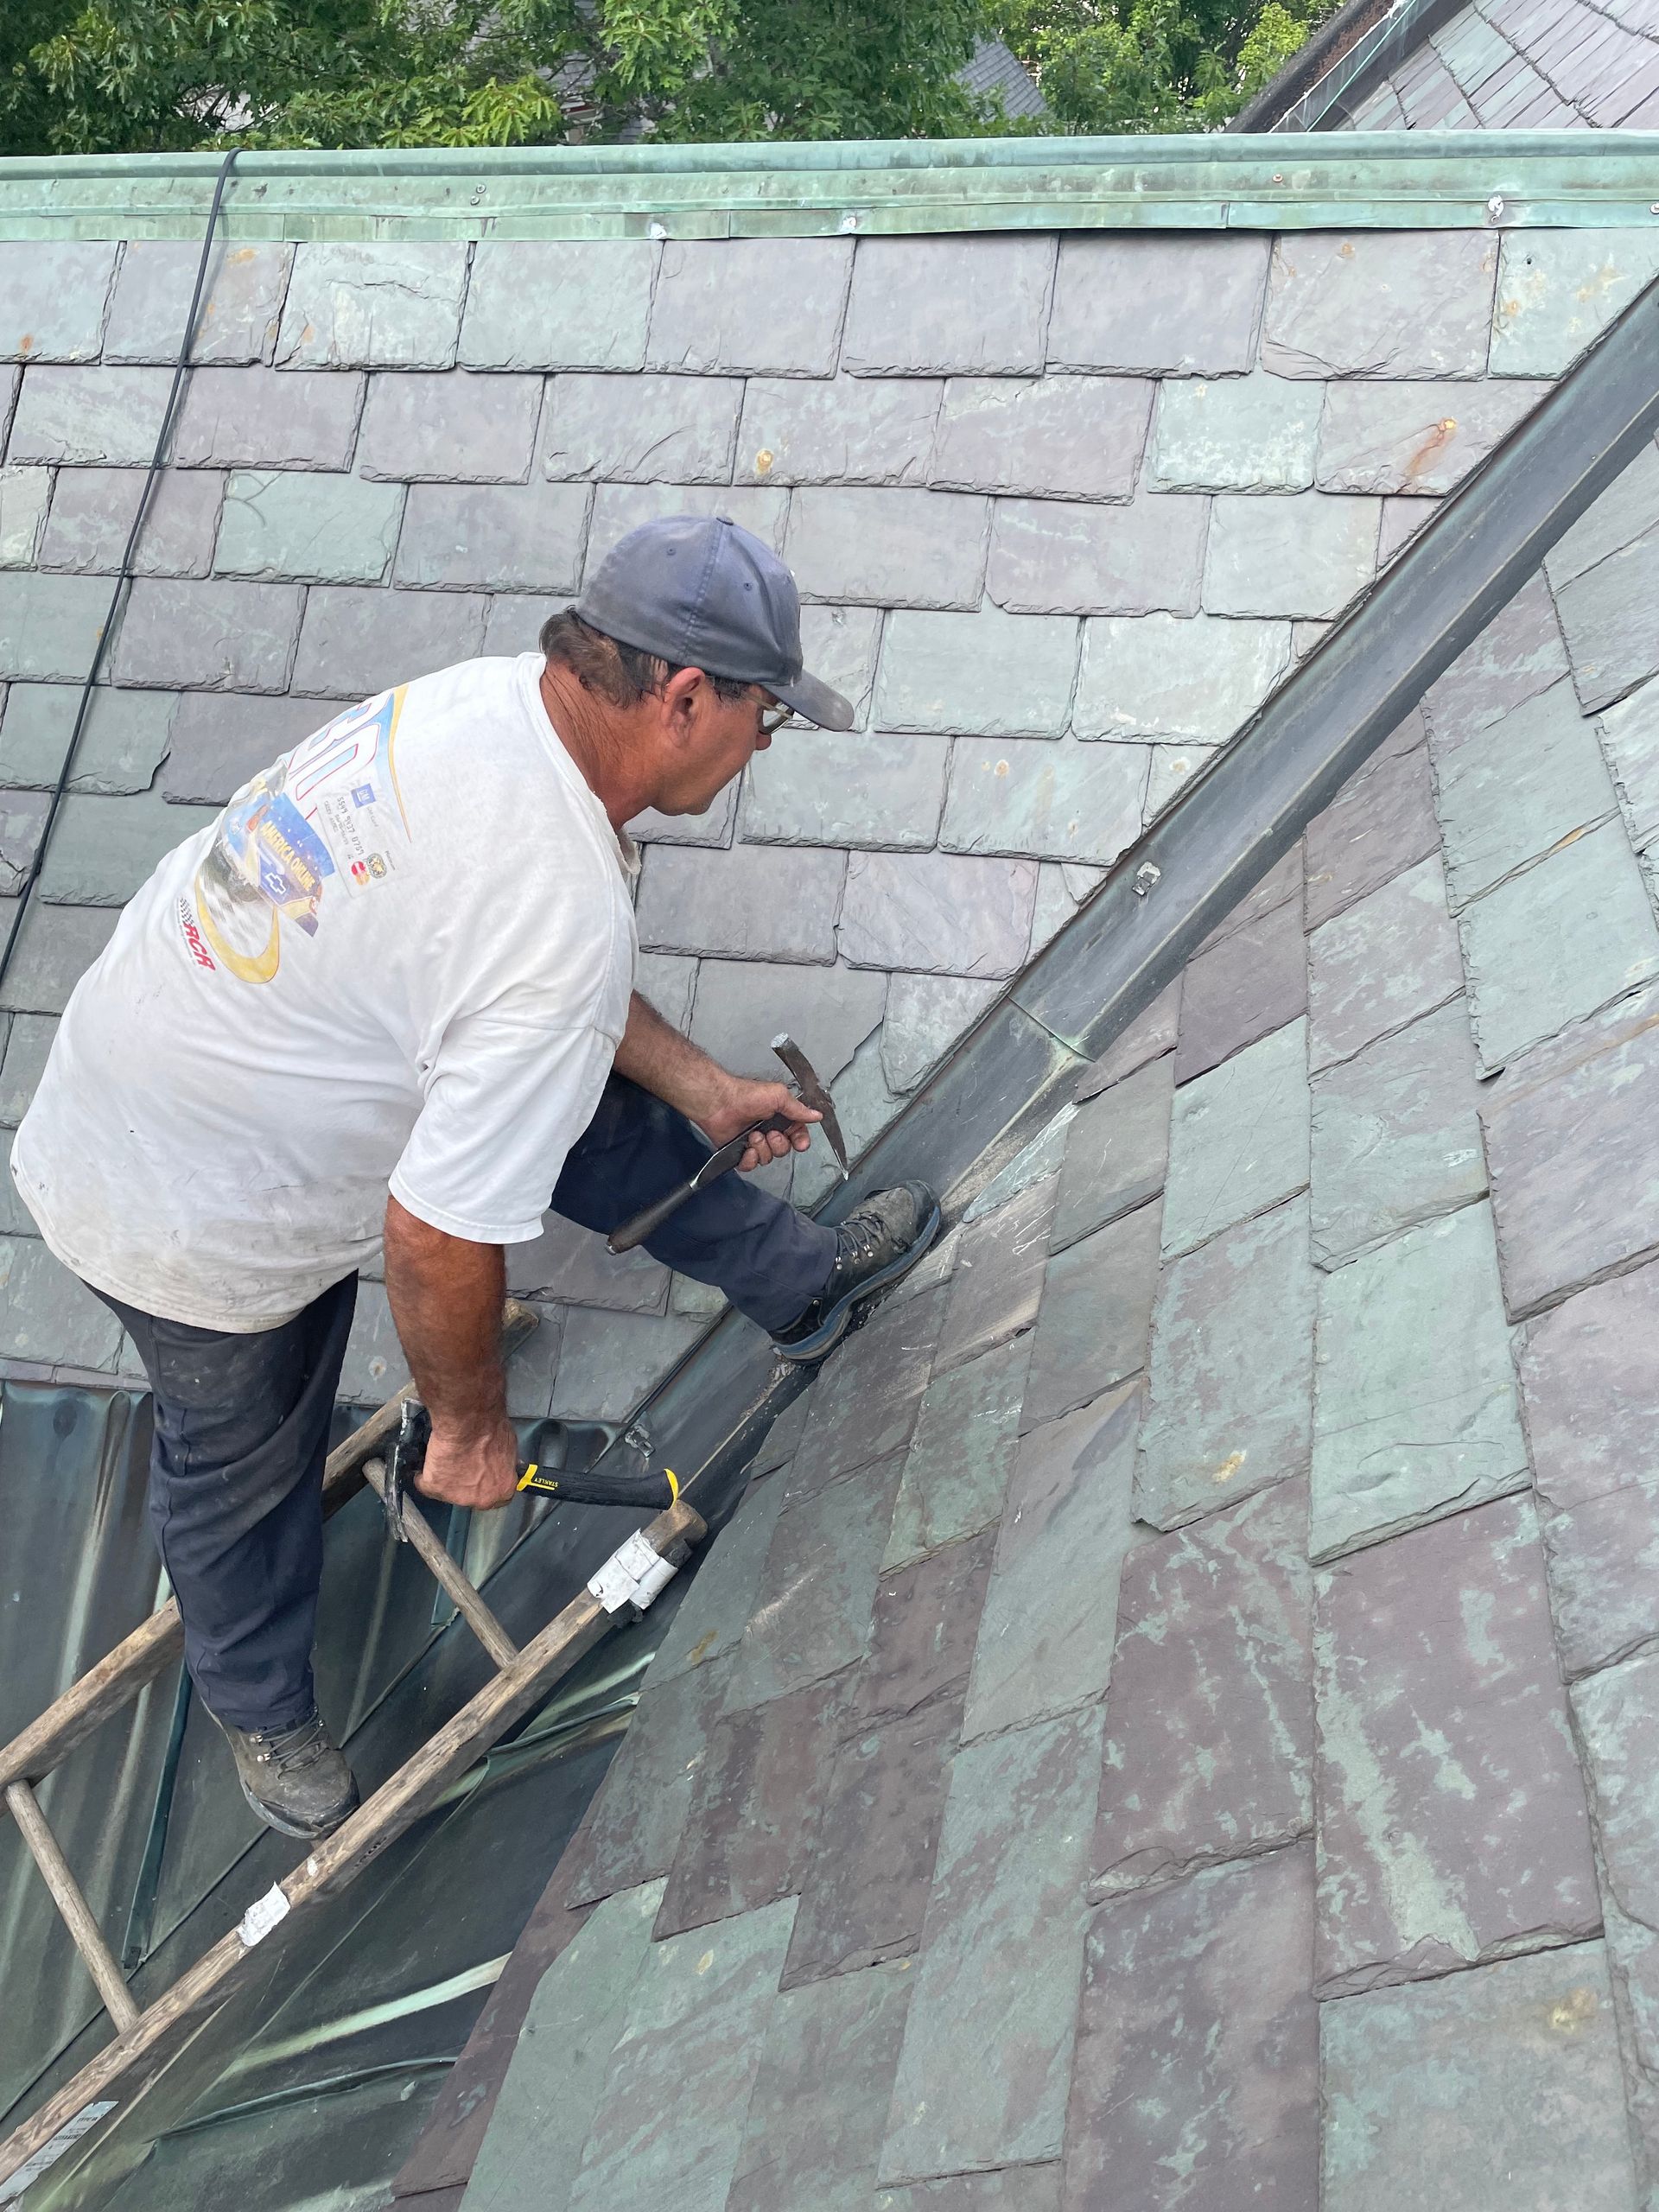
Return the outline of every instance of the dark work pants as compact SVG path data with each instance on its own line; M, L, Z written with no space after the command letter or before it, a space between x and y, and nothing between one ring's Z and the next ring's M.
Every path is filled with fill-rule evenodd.
M250 1335L207 1331L146 1314L99 1293L129 1332L152 1385L156 1422L149 1483L151 1526L185 1623L187 1668L210 1711L236 1728L281 1728L307 1716L314 1701L311 1659L321 1564L321 1488L330 1420L355 1304L356 1277L339 1281L286 1324ZM787 1325L825 1284L835 1254L835 1235L742 1177L730 1173L693 1198L649 1239L645 1249L662 1263L719 1288L739 1310L768 1330ZM695 1172L709 1147L683 1116L623 1077L611 1077L591 1125L571 1150L551 1198L554 1211L590 1229L605 1233Z

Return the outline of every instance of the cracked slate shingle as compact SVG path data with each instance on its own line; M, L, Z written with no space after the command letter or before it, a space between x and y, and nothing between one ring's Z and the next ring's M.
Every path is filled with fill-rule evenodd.
M1325 1277L1320 1287L1310 1531L1312 1557L1319 1560L1526 1486L1529 1476L1489 1205L1478 1203L1408 1231Z
M569 2202L570 2212L637 2212L643 2203L674 2204L683 2212L721 2212L742 2149L744 2126L789 1937L793 1906L785 1902L707 1930L652 1943L635 1983ZM664 2081L677 2084L674 2096L663 2096Z
M1616 812L1615 793L1592 728L1580 715L1571 683L1560 682L1512 709L1442 755L1437 765L1438 800L1451 900L1454 909L1491 888L1515 870Z
M10 1017L0 1050L0 1126L13 1128L20 1122L37 1087L58 1028L55 1017L19 1013Z
M1262 365L1277 374L1314 378L1354 376L1389 379L1479 377L1486 369L1497 259L1496 238L1480 232L1313 232L1281 238L1274 245L1262 343Z
M76 363L95 359L102 345L106 305L118 249L114 243L42 238L0 243L0 360Z
M567 372L548 379L539 467L549 478L632 482L729 483L742 384L739 379L643 375L626 378ZM476 473L451 467L442 473L457 476Z
M116 1316L35 1236L0 1239L0 1357L114 1372L124 1332Z
M0 567L25 569L34 567L54 486L54 472L45 467L20 466L0 468Z
M998 981L896 973L888 981L887 1019L881 1036L881 1058L887 1079L895 1092L912 1091L1001 995Z
M1406 1988L1377 1992L1320 2008L1325 2136L1321 2203L1327 2212L1395 2212L1402 2203L1432 2202L1442 2212L1487 2212L1497 2196L1514 2212L1541 2212L1569 2201L1576 2212L1635 2212L1637 2200L1612 2000L1603 1945L1594 1942L1510 1960Z
M1311 1450L1315 1278L1308 1251L1306 1199L1297 1198L1266 1215L1227 1231L1165 1268L1154 1318L1149 1370L1149 1403L1136 1479L1136 1516L1166 1530L1274 1483L1306 1471Z
M1498 1501L1357 1553L1316 1576L1315 1662L1320 1878L1315 1985L1321 1995L1344 1996L1388 1983L1437 1976L1516 1948L1573 1942L1597 1931L1600 1920L1583 1785L1567 1722L1532 1503L1517 1497Z
M200 254L194 240L130 239L125 245L111 299L103 352L106 363L175 363L195 285ZM190 357L193 363L247 364L270 359L296 251L292 244L246 243L226 246L210 270L206 294L191 340Z
M1534 1312L1659 1246L1659 1039L1654 1030L1659 995L1649 988L1532 1052L1484 1093L1482 1112L1506 1299L1513 1319Z
M1503 237L1491 359L1495 376L1552 376L1559 374L1659 271L1659 252L1651 236L1638 229L1592 228L1566 231L1528 228Z
M754 1910L798 1894L809 1865L818 1816L827 1794L836 1745L844 1730L850 1685L845 1678L820 1683L722 1717L715 1724L699 1766L655 1931L658 1939Z
M534 375L404 372L371 375L363 414L357 467L364 477L397 481L423 480L521 483L528 481L543 399L543 379Z
M292 368L444 370L454 365L467 270L468 247L464 241L420 243L381 238L365 244L322 239L297 246L276 347L276 362Z
M1144 1403L1139 1384L1107 1393L1084 1408L1022 1438L997 1543L992 1577L981 1618L963 1727L967 1737L984 1735L1088 1704L1103 1694L1111 1675L1117 1573L1135 1536L1130 1507L1135 1442Z
M1305 860L1300 846L1292 846L1256 881L1253 887L1233 906L1198 945L1198 951L1204 952L1249 922L1255 921L1291 901L1296 902L1299 917L1303 908Z
M224 804L254 774L331 721L346 702L311 697L186 692L181 694L114 694L114 698L151 699L170 716L170 738L161 785L169 801Z
M612 1255L597 1234L556 1213L547 1212L538 1237L510 1246L506 1260L507 1285L515 1294L533 1297L559 1297L569 1302L631 1312L662 1313L665 1310L670 1272L639 1247L624 1255Z
M1036 1725L963 1749L955 1759L937 1866L878 2178L887 2185L950 2171L1057 2157L1062 2145L1083 1951L1082 1898L1087 1838L1098 1779L1100 1715L1094 1712ZM983 2063L987 2050L999 2054L995 2069Z
M1437 496L1449 493L1551 390L1549 384L1489 378L1477 384L1335 381L1327 387L1319 435L1318 484L1326 493Z
M842 967L804 967L798 963L709 960L702 964L693 1017L688 1029L694 1041L727 1068L776 1079L780 1065L771 1049L772 1039L792 1028L811 1040L813 1066L826 1084L835 1082L882 1020L887 980L879 973Z
M214 818L211 810L171 805L159 791L118 798L73 794L64 799L40 876L38 895L49 903L72 906L122 906L138 891L162 858Z
M1141 1014L1135 1015L1079 1083L1077 1096L1084 1100L1120 1082L1151 1060L1170 1052L1174 1047L1179 1024L1180 979L1178 976Z
M1070 618L1012 615L989 606L973 614L900 609L886 618L873 718L880 728L950 734L1057 736L1068 718L1077 655L1077 624Z
M766 237L669 242L664 245L652 297L646 358L647 367L705 377L714 373L827 378L833 374L855 249L852 238Z
M368 482L358 478L285 472L237 472L229 478L213 566L219 575L336 583L379 583L388 572L404 512L405 494L403 486ZM207 483L206 478L186 474L178 481Z
M1175 1072L1178 1085L1191 1081L1248 1046L1294 1021L1308 1009L1307 953L1302 930L1300 902L1293 900L1240 927L1192 959L1185 970Z
M1290 632L1287 622L1236 620L1199 613L1185 618L1155 613L1137 618L1096 618L1086 622L1073 723L1078 736L1170 738L1207 743L1226 741L1243 725L1290 665Z
M935 1363L938 1375L973 1359L1030 1328L1038 1313L1046 1263L1048 1226L1055 1198L1056 1182L1051 1175L1027 1186L1006 1203L963 1227Z
M774 1526L767 1559L757 1587L755 1609L737 1653L724 1710L730 1715L818 1682L862 1660L870 1643L873 1604L889 1530L901 1463L896 1455L874 1463L785 1507Z
M1158 1268L1160 1206L1154 1199L1050 1257L1046 1272L1020 1425L1028 1429L1080 1406L1144 1367Z
M737 442L736 481L783 486L807 484L921 485L928 480L928 465L944 385L940 379L904 378L877 379L841 376L826 378L753 378L747 384Z
M1281 1845L1312 1829L1311 1580L1306 1563L1307 1486L1296 1481L1281 1484L1181 1533L1139 1545L1125 1560L1120 1585L1102 1796L1092 1861L1100 1889L1109 1894Z
M297 584L245 582L216 578L198 582L141 578L131 586L110 664L115 682L139 687L280 693L287 690L291 667L299 683L295 647L301 631L302 591ZM319 610L319 594L314 593L306 611L308 626ZM353 690L348 677L344 683L300 686L306 689ZM100 581L88 580L94 592L106 589Z
M1054 1207L1051 1246L1056 1252L1147 1202L1164 1187L1169 1153L1173 1061L1167 1054L1147 1062L1120 1083L1095 1094L1080 1108L1066 1130L1065 1155Z
M1062 2167L1058 2160L1004 2168L982 2173L957 2175L896 2189L877 2190L872 2212L1061 2212Z
M1163 1210L1162 1247L1166 1257L1190 1250L1224 1229L1266 1211L1307 1185L1309 1169L1309 1103L1306 1017L1300 1017L1174 1091L1168 1135L1168 1179Z
M707 1322L701 1317L659 1316L574 1307L568 1311L549 1411L553 1419L622 1421L659 1381L702 1335Z
M868 2212L913 1975L905 1961L782 1991L772 2008L734 2182L726 2202L727 2212Z
M1438 849L1440 834L1427 753L1421 743L1397 751L1393 740L1309 827L1306 837L1306 925L1313 929ZM1421 718L1414 713L1402 730L1421 735Z
M124 794L147 791L175 737L180 700L172 694L100 689L94 695L78 749L69 791ZM9 688L0 720L0 787L54 787L68 747L79 702L79 685L15 683ZM207 797L208 793L174 794L169 795ZM213 702L222 715L224 702Z
M659 246L646 239L484 240L475 244L460 338L458 361L464 367L498 370L637 370L643 365L652 284L659 256Z
M1425 694L1422 709L1438 749L1457 744L1568 674L1568 663L1554 605L1541 574L1531 578L1498 612L1478 637Z
M1479 1097L1466 1011L1459 999L1314 1077L1312 1089L1311 1234L1314 1257L1322 1268L1336 1268L1426 1219L1450 1211L1484 1194L1488 1185L1478 1119Z
M996 606L1017 613L1140 616L1156 612L1190 616L1198 613L1210 504L1205 498L1161 493L1122 505L1009 499L996 501L985 591Z
M1127 502L1132 493L1156 387L1151 381L1126 378L1048 377L1029 381L956 377L946 385L929 480L938 486L1034 497Z
M1456 931L1447 912L1443 866L1435 851L1311 933L1308 942L1310 1066L1316 1072L1345 1059L1444 1003L1463 988L1464 977Z
M1632 842L1653 867L1652 849L1659 836L1659 683L1649 682L1627 698L1605 711L1599 719L1606 753Z
M1020 374L1040 371L1054 267L1055 241L1045 236L865 238L857 245L840 361L853 374ZM953 312L941 316L938 302L949 298Z
M194 370L187 386L173 442L173 461L177 467L244 467L340 471L350 467L367 379L360 374L300 375L253 365Z
M951 747L950 788L938 835L946 850L1026 855L1107 865L1131 844L1141 830L1150 748L1135 743L1080 744L1073 741L963 739Z
M791 497L784 552L804 599L899 607L971 610L980 606L991 503L977 494L932 492L915 487L814 486L798 487Z
M836 937L841 957L854 966L951 973L978 978L1001 978L1014 975L1026 961L1037 887L1037 869L1033 861L941 854L854 853L846 862L846 887ZM817 856L797 850L769 855L795 885L801 868Z
M1067 2128L1065 2212L1090 2212L1107 2202L1148 2207L1186 2199L1192 2206L1263 2203L1280 2212L1315 2212L1319 2201L1319 2012L1307 1990L1305 1963L1312 1931L1313 1853L1304 1845L1243 1866L1217 1869L1147 1896L1115 1901L1095 1914L1089 1934L1075 2074Z
M1659 973L1659 937L1647 887L1620 822L1615 819L1570 842L1466 906L1459 916L1473 1028L1483 1073L1488 1073Z
M467 2187L476 2212L520 2212L531 2190L550 2212L565 2212L585 2139L597 2114L609 2063L646 1957L660 1885L654 1885L614 1898L579 1922L532 1993Z
M1268 241L1261 238L1219 235L1155 238L1133 235L1065 235L1061 243L1048 347L1051 367L1210 377L1243 372L1252 365L1267 274Z
M916 1429L906 1454L882 1566L885 1573L995 1524L1000 1517L1013 1466L1030 1345L1019 1338L936 1378L923 1397ZM997 1263L994 1250L985 1262L994 1269Z

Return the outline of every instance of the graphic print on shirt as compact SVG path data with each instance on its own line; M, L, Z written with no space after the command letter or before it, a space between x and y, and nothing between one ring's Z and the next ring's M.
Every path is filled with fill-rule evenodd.
M227 969L244 982L268 982L278 971L284 924L315 936L325 897L336 880L348 893L360 894L390 876L410 842L391 757L405 686L344 711L244 786L228 804L194 885L201 931Z

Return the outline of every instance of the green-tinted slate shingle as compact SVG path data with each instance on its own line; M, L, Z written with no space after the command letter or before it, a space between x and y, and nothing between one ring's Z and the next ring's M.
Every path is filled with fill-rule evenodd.
M1576 2212L1634 2212L1637 2204L1611 1993L1604 1948L1599 1942L1506 1961L1407 1988L1379 1991L1320 2007L1322 2083L1325 2118L1321 2201L1325 2212L1393 2212L1415 2200L1442 2212L1485 2212L1500 2201L1507 2212L1550 2212L1569 2202Z
M1052 1257L1046 1267L1021 1417L1021 1427L1027 1430L1082 1405L1146 1366L1147 1334L1157 1280L1160 1207L1155 1199Z
M1306 1471L1311 1450L1315 1274L1309 1257L1307 1201L1297 1198L1271 1212L1227 1231L1165 1268L1153 1324L1149 1403L1136 1482L1136 1514L1158 1528L1173 1528L1271 1484Z
M644 240L484 240L475 245L458 351L461 366L493 370L638 370L643 364L652 289L659 256L658 245Z
M1154 1059L1082 1105L1068 1130L1051 1236L1052 1249L1058 1250L1154 1198L1163 1186L1169 1149L1173 1064L1167 1055Z
M1134 1540L1132 1491L1136 1433L1142 1410L1141 1389L1135 1386L1109 1392L1065 1418L1032 1431L1022 1439L979 1626L964 1726L968 1736L982 1735L1088 1704L1103 1694L1111 1675L1118 1574Z
M1437 852L1433 852L1311 933L1308 942L1310 1065L1315 1072L1340 1062L1446 1002L1462 989L1464 976L1456 931L1447 910L1443 866Z
M1085 1858L1099 1776L1100 1715L1095 1711L1026 1727L962 1750L955 1763L934 1883L878 2177L884 2184L1056 2157L1062 2145L1082 1963Z
M661 1884L655 1883L612 1897L592 1915L549 1967L530 2002L466 2194L472 2212L562 2212L569 2204L585 2140L598 2114L613 2057L650 1944L652 1923L661 1898Z
M1309 1109L1306 1020L1303 1016L1265 1037L1174 1092L1169 1136L1169 1173L1163 1208L1162 1249L1167 1257L1192 1249L1226 1228L1268 1211L1306 1185L1309 1169Z
M93 577L0 571L0 678L84 683L111 603L111 588L109 580Z
M1028 1338L1020 1338L936 1378L924 1396L916 1429L906 1454L882 1566L885 1573L995 1524L1001 1513L1014 1461L1029 1350ZM993 1251L975 1263L993 1270L1000 1255Z
M664 1878L676 1853L696 1778L730 1679L730 1662L697 1668L658 1684L654 1669L570 1853L574 1862L569 1890L569 1902L576 1906Z
M1052 1173L976 1219L965 1222L960 1235L934 1366L936 1376L971 1360L1030 1328L1038 1313L1047 1255L1047 1231L1057 1185Z
M1061 2212L1062 2165L1055 2161L1008 2167L978 2174L963 2174L878 2192L874 2201L874 2212Z
M1558 376L1659 271L1659 244L1643 229L1525 229L1503 238L1490 363L1494 375Z
M1572 684L1562 681L1537 695L1440 755L1437 764L1438 807L1442 830L1450 899L1454 910L1490 890L1508 874L1616 812L1613 788L1592 725L1581 715Z
M823 1485L906 1446L915 1427L944 1309L947 1286L942 1284L916 1298L883 1307L836 1352L812 1391L812 1407L788 1475L788 1497L791 1503Z
M569 2202L569 2212L723 2212L742 2146L746 2115L767 2031L794 1910L792 1900L648 1947L611 2062Z
M41 872L37 895L46 902L69 906L122 906L139 890L162 859L214 818L213 810L170 805L157 791L123 798L70 794L63 801Z
M1607 1905L1606 1932L1611 1963L1625 1993L1632 2056L1645 2076L1650 2076L1659 2056L1655 2024L1659 1999L1659 1946L1656 1945L1655 1923L1659 1916L1659 1798L1656 1793L1656 1749L1659 1747L1659 1664L1648 1650L1576 1685L1571 1695L1594 1802ZM1644 2096L1633 2101L1652 2150L1652 2105Z
M234 473L229 478L213 563L219 575L334 583L379 583L386 575L398 534L405 496L403 486L369 482L359 478L305 473L252 471Z
M702 1553L689 1588L652 1665L651 1683L653 1690L686 1672L705 1666L737 1645L748 1622L784 1496L785 1482L778 1477L753 1483L730 1521Z

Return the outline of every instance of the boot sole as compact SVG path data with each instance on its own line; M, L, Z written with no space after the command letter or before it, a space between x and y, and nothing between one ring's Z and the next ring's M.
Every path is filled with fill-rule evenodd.
M902 1277L926 1254L936 1238L942 1222L941 1206L937 1200L911 1245L899 1257L839 1300L818 1329L806 1338L787 1345L773 1341L772 1351L781 1359L791 1364L814 1363L823 1359L837 1345L850 1326L853 1307Z
M238 1774L238 1778L245 1802L263 1823L276 1832L295 1840L315 1841L326 1839L359 1808L360 1798L357 1797L336 1818L321 1826L302 1826L284 1819L254 1795L245 1780Z

